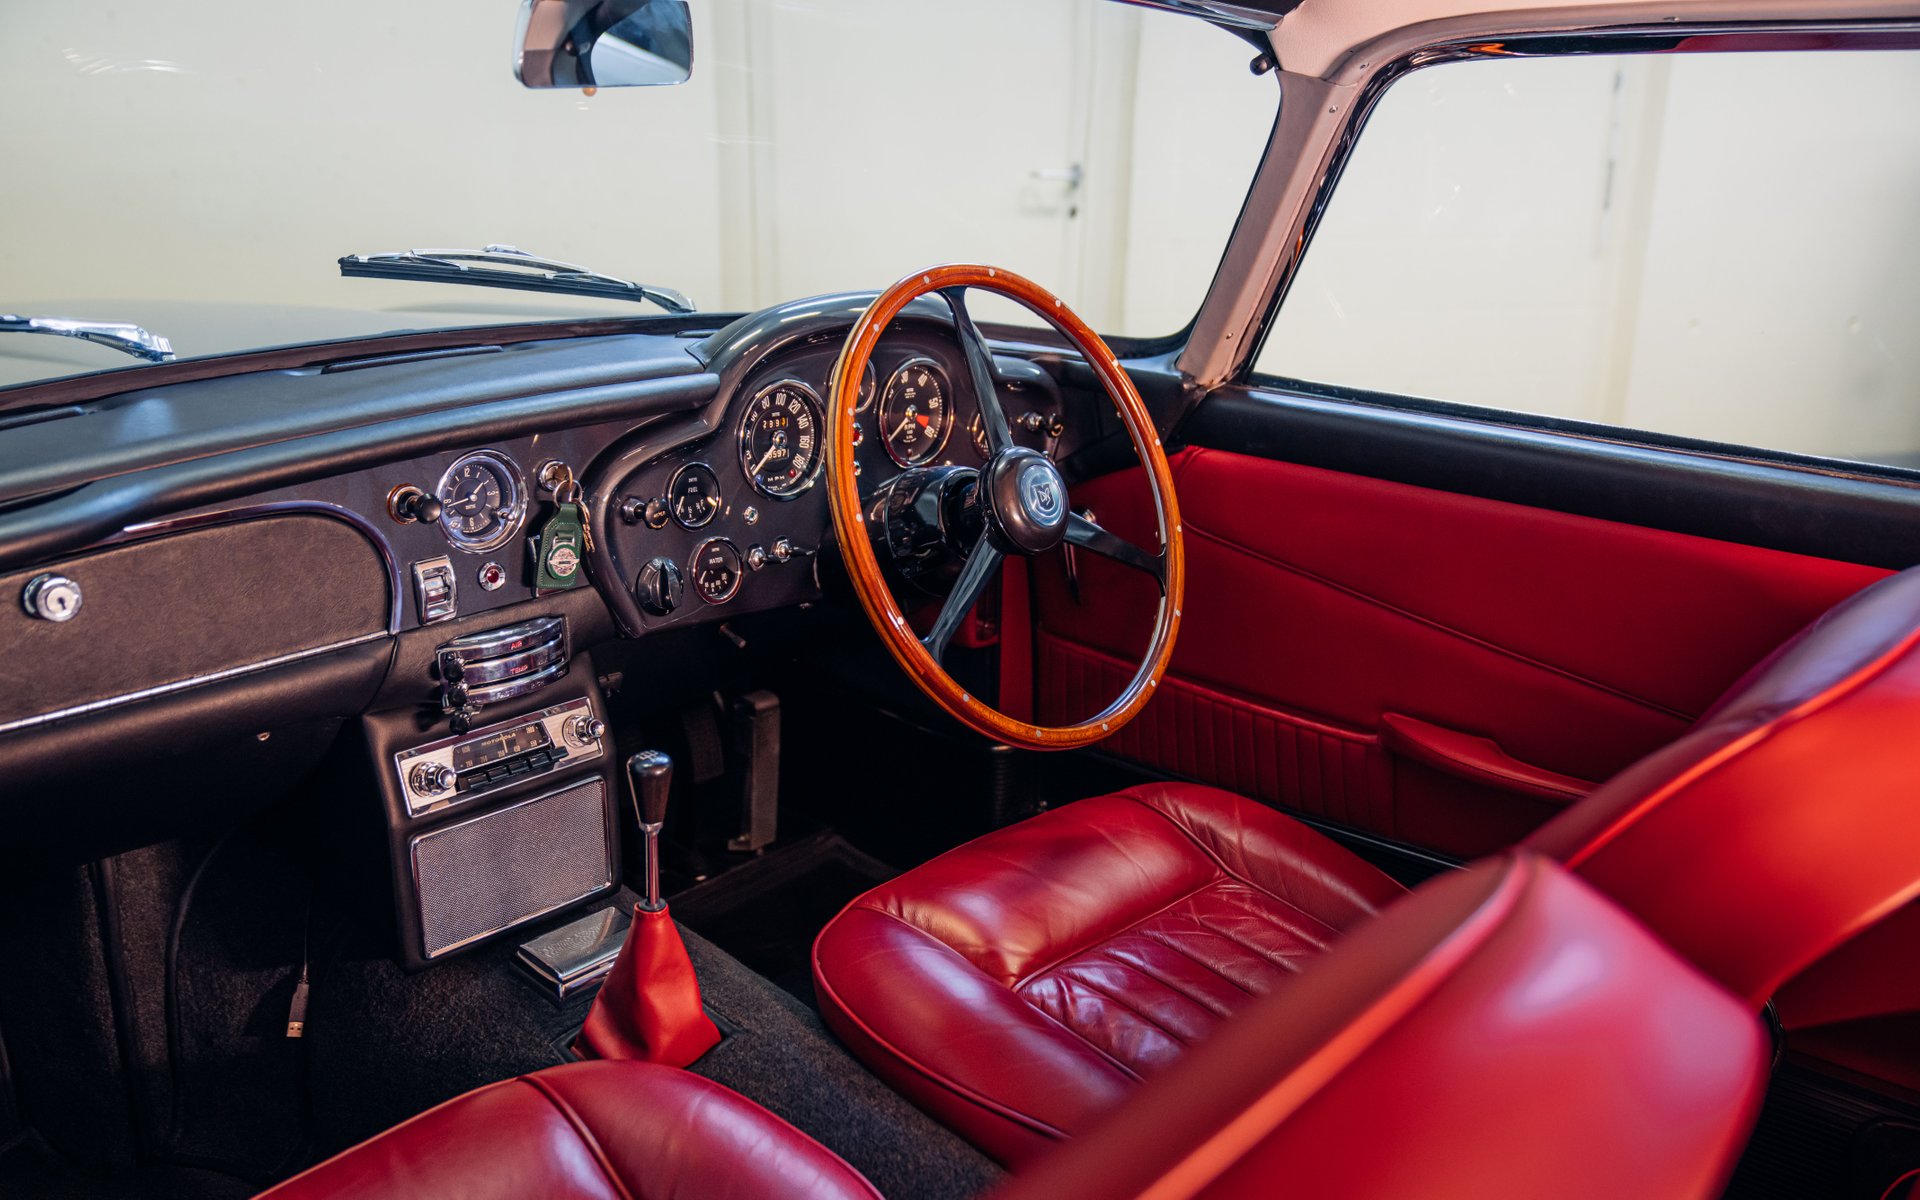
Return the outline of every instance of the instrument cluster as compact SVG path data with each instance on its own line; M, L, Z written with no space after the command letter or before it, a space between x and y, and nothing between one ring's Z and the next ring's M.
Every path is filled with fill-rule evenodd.
M825 397L841 343L837 338L820 340L771 356L740 386L721 431L699 443L667 453L633 471L609 502L617 514L616 553L646 628L803 603L820 595L814 564L831 525L825 489L817 487L824 468L827 431ZM894 330L882 339L865 370L855 412L855 469L865 492L906 469L934 465L980 466L985 460L985 440L961 349L949 334ZM1046 451L1059 431L1059 394L1042 370L1029 368L1002 384L1002 399L1020 439Z

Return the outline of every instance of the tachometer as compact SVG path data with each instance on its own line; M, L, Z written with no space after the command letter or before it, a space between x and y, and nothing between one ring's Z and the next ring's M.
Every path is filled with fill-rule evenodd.
M526 510L524 486L517 466L507 456L491 450L472 452L457 459L442 476L434 492L442 505L440 524L449 543L464 552L487 552L508 543L520 529Z
M793 379L770 384L756 394L743 413L737 433L742 468L753 486L765 495L778 499L791 499L814 484L820 460L818 454L823 412L818 395L808 386Z
M949 386L944 370L928 358L915 358L905 363L890 376L879 403L877 420L888 455L902 467L922 466L937 456L946 443L954 418L948 399Z

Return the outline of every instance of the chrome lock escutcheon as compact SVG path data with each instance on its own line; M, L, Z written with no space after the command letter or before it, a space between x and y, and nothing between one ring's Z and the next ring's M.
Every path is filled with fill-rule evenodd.
M53 573L44 573L29 580L22 593L22 606L30 616L56 623L65 623L78 615L83 601L82 589L77 582L65 576Z

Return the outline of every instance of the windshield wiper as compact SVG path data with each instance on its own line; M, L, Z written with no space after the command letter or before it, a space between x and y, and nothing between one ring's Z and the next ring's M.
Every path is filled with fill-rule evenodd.
M428 249L341 257L338 262L343 276L420 280L647 301L678 315L696 311L692 300L677 290L620 279L571 264L543 259L508 245L492 244L482 250Z
M112 348L151 362L171 361L176 357L169 340L132 323L103 322L53 317L32 317L0 313L0 332L34 333L77 338Z

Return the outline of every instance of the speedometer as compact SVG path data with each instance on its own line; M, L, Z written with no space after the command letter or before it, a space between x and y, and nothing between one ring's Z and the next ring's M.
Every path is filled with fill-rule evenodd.
M879 403L877 420L888 455L903 468L924 465L938 455L946 443L953 421L953 412L948 400L948 382L944 371L930 359L916 358L901 365L888 380Z
M757 393L744 411L737 430L741 467L757 491L777 499L791 499L808 489L815 480L819 463L819 440L822 424L822 407L818 396L810 387L793 379L770 384Z

